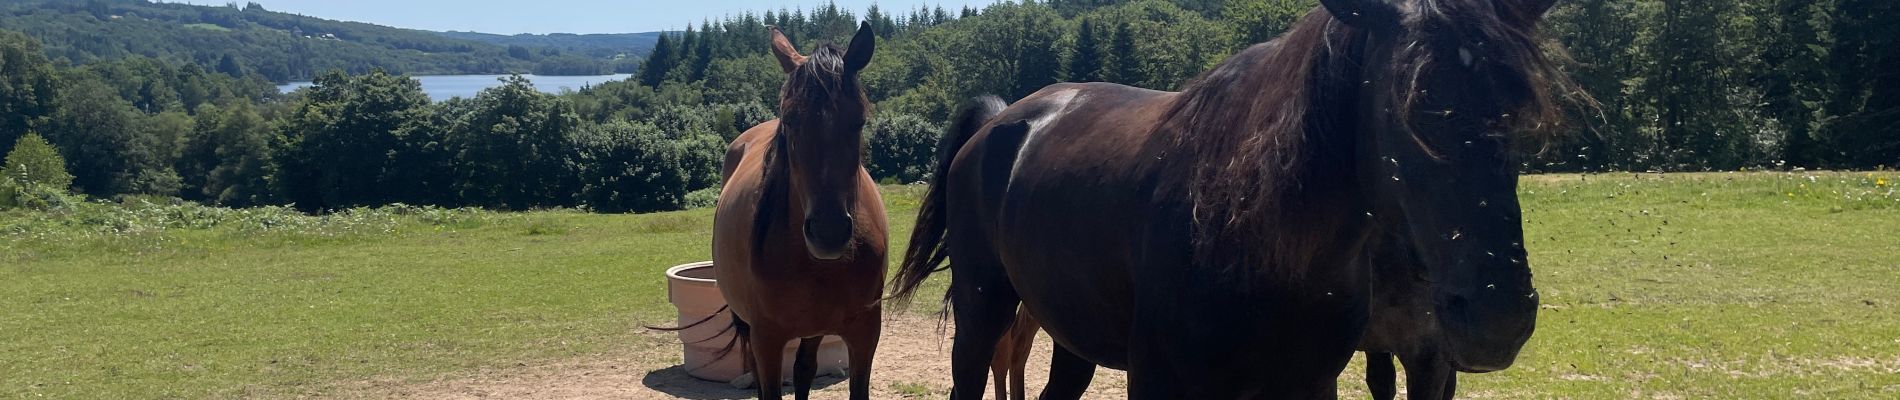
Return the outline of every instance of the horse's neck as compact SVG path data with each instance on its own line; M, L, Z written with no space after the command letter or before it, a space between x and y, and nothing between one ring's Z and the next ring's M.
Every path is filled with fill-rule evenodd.
M802 228L804 221L802 198L796 195L802 190L791 177L791 165L787 157L782 138L776 136L766 144L771 147L765 151L766 156L760 181L761 193L754 217L755 242L765 248L766 241L776 239L799 243L802 247L804 233ZM774 230L785 230L784 235L770 235Z

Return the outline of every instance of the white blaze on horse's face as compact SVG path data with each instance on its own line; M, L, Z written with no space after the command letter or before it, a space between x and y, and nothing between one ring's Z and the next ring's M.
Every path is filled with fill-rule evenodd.
M1522 19L1504 17L1502 13L1547 8L1547 0L1440 0L1427 9L1401 0L1322 0L1334 17L1362 32L1363 84L1358 93L1361 119L1355 120L1361 151L1376 152L1377 162L1363 165L1363 181L1375 200L1376 213L1399 225L1433 284L1436 315L1444 331L1442 347L1453 365L1464 371L1491 371L1508 367L1534 328L1537 302L1522 238L1521 212L1516 198L1517 166L1510 152L1511 136L1499 118L1525 106L1530 91L1519 81L1524 73L1494 59L1500 49L1487 43L1496 40L1529 40L1515 37L1493 38L1497 33L1516 34L1524 29L1477 25Z
M868 24L864 24L846 51L826 44L809 57L799 54L777 29L773 28L772 51L788 75L788 80L781 91L779 143L783 145L794 197L802 209L792 210L801 222L799 227L811 257L822 260L837 260L849 256L855 226L853 211L856 204L862 165L862 130L868 116L868 104L858 82L858 74L868 63L874 52L874 38Z

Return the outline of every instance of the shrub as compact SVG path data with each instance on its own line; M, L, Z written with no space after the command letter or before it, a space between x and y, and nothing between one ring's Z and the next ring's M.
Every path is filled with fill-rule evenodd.
M694 191L687 194L685 198L685 209L696 209L716 207L722 187L714 186Z
M940 128L922 117L909 114L886 114L876 118L868 127L868 147L867 168L873 177L880 180L893 179L899 182L917 182L923 180L932 169Z
M59 155L58 150L38 134L29 132L18 140L11 151L6 155L4 169L6 177L22 184L42 185L62 190L70 187L74 177L65 170L65 159Z
M595 210L605 212L639 212L676 210L688 207L688 192L717 184L720 163L724 147L717 136L702 130L668 132L650 123L613 122L589 127L572 139L578 151L576 163L582 180L579 202Z
M0 168L0 208L20 207L41 209L73 200L67 192L74 178L65 169L65 162L56 149L41 136L29 132L19 139L4 159L4 168Z

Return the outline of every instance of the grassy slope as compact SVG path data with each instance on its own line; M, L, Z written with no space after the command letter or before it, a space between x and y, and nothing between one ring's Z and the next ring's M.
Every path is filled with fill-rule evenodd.
M177 397L322 394L339 382L391 376L424 377L524 360L553 359L651 345L636 327L672 319L658 272L668 266L707 258L710 212L698 210L648 215L593 215L559 212L481 216L458 222L430 223L412 216L336 229L287 232L223 227L106 234L84 227L48 228L29 215L0 213L0 226L34 227L0 233L0 396ZM1779 397L1890 398L1900 391L1900 279L1894 237L1900 237L1900 198L1890 188L1900 177L1888 172L1889 186L1876 187L1872 176L1828 174L1808 179L1790 175L1530 176L1523 188L1531 250L1546 303L1539 330L1517 367L1502 373L1467 377L1459 386L1474 397L1691 398ZM918 189L889 188L895 249L904 245Z

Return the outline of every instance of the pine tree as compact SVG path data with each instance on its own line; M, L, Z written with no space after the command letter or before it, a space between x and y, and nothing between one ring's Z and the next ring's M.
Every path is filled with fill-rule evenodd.
M694 49L694 55L689 66L688 81L699 81L703 79L713 57L714 39L718 38L709 22L702 21L701 33Z
M670 64L669 69L664 75L666 80L671 80L681 82L691 82L692 74L691 67L697 63L697 51L703 35L698 34L692 24L689 23L674 53L674 61Z
M1102 70L1103 66L1101 50L1095 35L1095 30L1092 20L1084 18L1080 24L1075 50L1071 58L1067 69L1070 81L1081 82L1102 81Z
M1113 82L1132 85L1141 83L1143 79L1140 70L1140 62L1137 56L1130 25L1125 22L1117 26L1112 37L1110 55L1114 57L1114 63L1110 68L1111 76L1106 76L1107 80Z
M1023 7L1002 15L1011 20L1018 43L1015 49L1016 70L1011 91L1012 98L1020 98L1059 81L1063 66L1059 48L1050 45L1059 41L1062 34L1058 24L1060 17L1051 10L1041 7Z
M642 65L637 76L639 82L646 86L658 88L665 79L667 72L671 70L673 65L676 61L676 51L672 43L671 34L661 34L658 39L652 52Z

